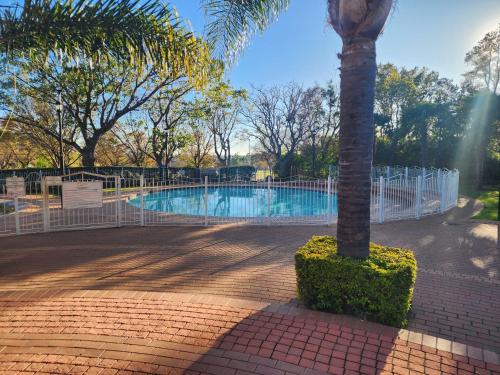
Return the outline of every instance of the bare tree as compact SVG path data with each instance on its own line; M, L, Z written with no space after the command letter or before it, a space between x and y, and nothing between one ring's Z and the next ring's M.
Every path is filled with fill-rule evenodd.
M7 128L6 121L2 121L3 125L2 131L0 133L0 169L15 168L16 166L14 160L14 152L12 144L14 141L14 136L11 130Z
M186 145L186 137L185 132L180 129L186 117L188 109L188 105L185 100L185 96L194 89L189 82L183 79L179 79L171 82L159 91L151 101L146 110L150 133L149 138L149 156L154 159L158 167L164 166L167 167L178 151Z
M97 146L95 152L95 160L96 164L106 166L123 166L128 164L128 160L126 156L126 149L124 145L116 138L112 132L108 132L101 137L100 141Z
M19 168L27 168L34 165L37 159L40 155L40 148L39 148L31 143L29 138L22 133L12 132L10 140L7 140L3 146L8 150L6 153L12 166Z
M239 121L242 108L242 102L246 96L246 91L240 90L235 90L228 84L223 82L210 89L207 95L207 109L209 113L207 123L213 135L213 149L218 161L220 165L229 166L231 163L231 140L234 131Z
M54 107L44 102L41 102L31 98L26 98L24 102L26 110L29 110L33 117L38 119L38 123L41 127L34 127L25 122L12 121L11 126L15 133L20 134L29 139L33 146L37 148L42 156L46 158L52 167L60 167L60 149L58 139L48 134L45 129L50 129L55 133L59 134L57 119L57 115ZM66 166L72 166L79 162L81 157L71 145L63 143L63 154ZM72 127L65 127L63 130L63 138L71 137Z
M316 165L318 161L322 161L331 156L331 146L338 139L339 123L339 93L331 80L325 88L316 86L306 90L305 99L305 104L308 108L309 118L306 122L307 128L307 134L306 145L311 149L311 173L314 178L316 175Z
M206 165L210 158L210 152L213 150L212 135L207 125L209 114L207 110L205 101L199 97L190 102L186 121L187 123L188 135L189 139L187 143L186 150L189 165L198 168Z
M311 119L310 107L307 103L305 90L293 82L289 84L281 87L274 86L268 89L256 88L249 99L249 106L243 113L262 149L274 158L274 168L281 178L289 175L290 166L293 156L301 142L306 138L308 123Z
M204 125L205 124L191 124L191 132L189 133L190 139L187 148L187 153L189 157L189 164L196 168L201 168L207 164L207 158L212 150L213 146L212 141L212 135Z
M111 132L121 145L129 164L136 166L145 166L148 156L149 141L145 123L141 120L132 118L125 121L125 122L117 124L111 131Z

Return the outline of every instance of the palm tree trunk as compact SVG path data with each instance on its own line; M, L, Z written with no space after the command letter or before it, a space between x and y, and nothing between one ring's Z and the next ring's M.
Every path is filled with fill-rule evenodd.
M338 251L340 255L360 258L369 256L371 179L371 172L373 155L374 119L373 113L375 88L376 62L375 42L365 39L345 41L341 57L341 95L340 132L340 169L338 199L339 213L337 234L338 238Z

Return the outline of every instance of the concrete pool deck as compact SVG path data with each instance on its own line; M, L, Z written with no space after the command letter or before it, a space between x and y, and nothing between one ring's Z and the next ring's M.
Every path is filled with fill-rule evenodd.
M151 373L246 373L275 374L318 372L351 373L498 373L500 345L500 263L496 246L497 225L468 219L479 208L476 201L461 199L459 207L443 215L371 226L373 242L414 249L419 265L419 272L408 330L401 331L348 317L304 310L295 298L294 250L314 234L335 234L335 227L250 227L246 226L192 227L138 227L30 235L0 238L0 373Z

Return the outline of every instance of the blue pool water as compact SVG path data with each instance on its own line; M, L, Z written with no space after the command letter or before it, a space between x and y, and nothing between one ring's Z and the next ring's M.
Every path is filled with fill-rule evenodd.
M219 217L266 217L268 213L268 188L248 187L227 187L213 187L208 189L208 216ZM270 193L270 216L314 216L327 214L327 192L296 188L271 188ZM149 194L144 196L144 210L160 211L182 215L190 215L201 216L205 215L204 192L204 187L194 187L190 188L183 188L167 189ZM332 195L331 200L331 214L337 214L337 201L336 196ZM140 207L140 196L129 201L132 206Z

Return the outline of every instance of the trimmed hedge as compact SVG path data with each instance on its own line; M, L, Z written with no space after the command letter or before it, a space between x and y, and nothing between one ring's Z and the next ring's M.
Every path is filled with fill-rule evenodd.
M398 327L402 327L406 325L416 279L417 264L413 253L409 250L370 244L370 256L364 259L358 259L341 256L337 254L337 239L330 236L315 236L298 250L295 256L298 290L299 296L307 306L314 309L354 315L360 318Z

